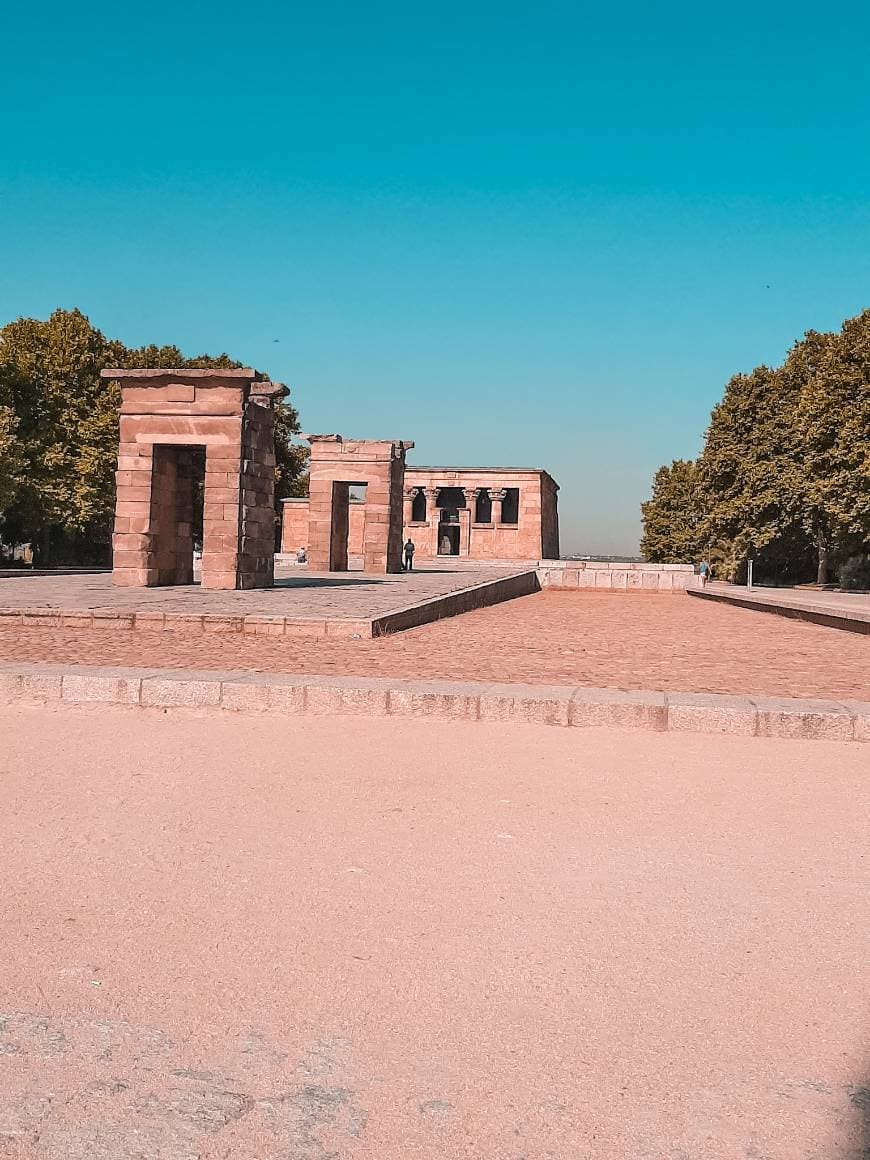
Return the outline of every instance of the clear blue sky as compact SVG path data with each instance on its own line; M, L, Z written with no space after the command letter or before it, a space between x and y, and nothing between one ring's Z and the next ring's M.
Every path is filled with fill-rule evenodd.
M563 551L633 552L639 536L639 508L658 464L697 452L710 409L731 373L778 360L806 328L833 328L870 300L870 88L867 63L870 11L866 3L624 3L302 3L57 4L8 6L0 46L0 321L77 305L105 332L131 343L176 342L188 353L225 350L289 383L306 429L416 439L415 462L546 466L561 484Z

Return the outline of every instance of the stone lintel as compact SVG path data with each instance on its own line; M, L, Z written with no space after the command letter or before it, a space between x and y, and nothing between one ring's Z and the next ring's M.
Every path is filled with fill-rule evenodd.
M359 447L373 449L383 447L390 447L398 451L406 451L411 449L415 446L414 441L393 439L368 439L346 438L337 433L325 434L304 433L299 435L299 438L312 444L317 443L327 443L347 445L348 448Z
M117 380L132 379L182 379L186 378L201 379L219 378L230 379L239 379L260 382L266 381L266 376L252 368L107 368L100 371L100 378Z

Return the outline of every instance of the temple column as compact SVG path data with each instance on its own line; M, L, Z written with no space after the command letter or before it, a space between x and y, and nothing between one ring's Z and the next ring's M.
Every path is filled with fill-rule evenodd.
M472 488L463 488L466 507L459 512L460 522L460 555L471 555L471 525L474 521L476 502L480 488L474 487Z
M403 493L403 523L406 534L409 526L412 522L413 514L413 502L420 489L414 486L413 488L405 489Z
M506 497L506 489L489 489L489 492L492 504L492 514L491 521L495 527L502 524L502 502Z
M438 495L441 488L435 487L429 487L424 489L427 507L428 539L428 555L433 556L438 556L438 527L440 520L440 511L437 505Z

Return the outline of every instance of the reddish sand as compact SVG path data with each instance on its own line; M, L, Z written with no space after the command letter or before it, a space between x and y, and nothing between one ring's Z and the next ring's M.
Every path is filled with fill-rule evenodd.
M870 699L870 637L676 595L545 592L378 640L353 642L280 639L99 630L0 629L0 659L185 668L510 681L668 690Z
M870 1142L861 1122L870 1105L867 1016L870 897L865 845L870 786L864 747L813 742L567 731L542 727L385 720L305 720L22 707L0 709L0 881L4 920L0 961L0 1155L25 1160L621 1160L858 1159Z

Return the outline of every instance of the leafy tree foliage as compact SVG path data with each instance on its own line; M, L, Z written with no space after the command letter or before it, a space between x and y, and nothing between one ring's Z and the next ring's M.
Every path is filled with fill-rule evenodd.
M0 329L0 526L6 539L37 543L43 563L50 558L52 541L77 558L95 558L108 553L114 505L114 472L117 458L119 395L116 384L99 377L104 367L172 367L195 366L230 368L243 365L226 355L186 358L176 346L129 348L119 341L108 339L78 310L56 310L47 321L21 318ZM299 429L298 415L293 407L283 404L278 416L276 489L279 498L304 485L305 452L291 441Z
M654 477L652 499L642 505L644 528L641 550L646 559L661 563L679 563L696 559L701 552L703 511L700 500L697 465L693 461L676 460L669 466L662 466Z
M817 549L819 583L825 582L831 555L851 554L870 544L870 310L845 322L839 334L825 336L807 335L817 349L801 390L796 418L801 454L804 523Z
M275 437L277 463L275 493L276 504L283 498L307 496L308 492L308 464L310 453L309 448L292 441L292 437L300 431L298 412L287 403L281 403L276 410Z
M703 554L720 565L719 573L738 579L748 558L754 558L758 578L787 581L808 578L814 566L817 582L826 583L831 568L870 545L870 309L845 323L838 334L809 333L793 347L780 368L759 367L749 374L735 375L728 383L722 400L713 410L702 453L693 465L680 461L656 474L651 500L642 505L644 528L643 550L648 559L659 562L694 559Z
M0 406L0 512L8 505L15 493L18 481L17 428L17 419L11 406L4 404Z

